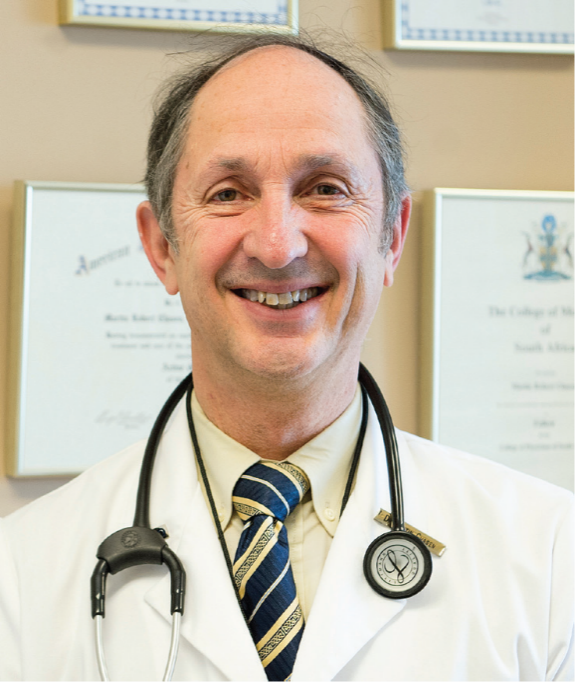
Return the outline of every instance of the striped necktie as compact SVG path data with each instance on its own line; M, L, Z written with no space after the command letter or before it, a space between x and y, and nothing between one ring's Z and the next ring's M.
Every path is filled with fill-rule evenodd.
M260 462L248 468L236 484L233 493L233 506L245 523L236 553L233 569L235 581L254 642L269 681L284 681L290 679L304 627L304 619L298 600L289 555L288 539L284 521L300 501L310 486L307 476L300 468L286 462Z

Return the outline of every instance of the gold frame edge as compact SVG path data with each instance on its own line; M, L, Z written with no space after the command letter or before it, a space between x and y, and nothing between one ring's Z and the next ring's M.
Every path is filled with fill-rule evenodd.
M435 350L434 346L435 304L435 269L436 253L435 234L436 194L435 190L424 191L423 199L422 222L422 251L420 289L420 341L419 406L418 419L419 435L427 439L432 439L434 402L433 398L434 378L434 362Z
M382 49L398 49L396 35L397 0L382 0L382 34L383 38L382 43Z
M5 445L6 471L9 477L19 477L19 451L21 385L22 340L23 313L22 308L24 289L24 271L26 224L26 196L28 185L26 181L14 181L12 232L10 238L9 280L10 286L8 321L8 356Z

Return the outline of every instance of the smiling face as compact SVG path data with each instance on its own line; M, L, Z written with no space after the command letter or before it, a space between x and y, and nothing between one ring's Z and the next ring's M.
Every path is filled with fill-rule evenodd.
M340 372L342 364L358 364L362 342L376 309L383 284L390 284L405 235L399 219L391 250L384 257L379 251L384 205L380 164L367 136L363 107L353 90L337 73L312 56L295 49L277 46L257 49L231 62L204 85L194 102L185 147L177 169L173 193L173 219L178 242L178 254L166 245L164 258L150 259L170 294L179 291L192 333L193 366L197 368L269 378L295 378L316 371ZM149 209L140 211L141 235L153 219Z

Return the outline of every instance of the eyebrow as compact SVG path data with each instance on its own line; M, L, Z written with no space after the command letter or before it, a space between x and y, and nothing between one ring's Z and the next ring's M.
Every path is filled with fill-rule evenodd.
M340 154L322 154L318 155L312 154L299 155L298 162L298 167L309 171L313 171L327 166L346 175L354 182L358 182L360 172L357 166L353 164Z

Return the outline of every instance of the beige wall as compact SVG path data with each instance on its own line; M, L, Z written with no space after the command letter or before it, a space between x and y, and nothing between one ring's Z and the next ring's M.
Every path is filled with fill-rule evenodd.
M515 189L572 190L573 179L573 60L568 56L444 53L398 53L380 51L380 0L300 0L301 25L308 29L325 26L344 32L371 52L382 72L406 138L409 154L408 179L415 192L416 205L404 256L393 289L386 292L366 346L365 359L384 388L397 426L416 432L419 365L418 335L419 331L420 215L420 192L435 186ZM0 9L0 424L4 429L7 331L9 243L12 206L12 186L14 179L99 182L136 182L142 178L145 143L151 112L150 97L162 79L180 65L179 59L168 54L202 47L202 40L192 41L187 34L57 26L56 0L1 0ZM0 516L64 482L36 480L16 482L5 477L0 464Z

